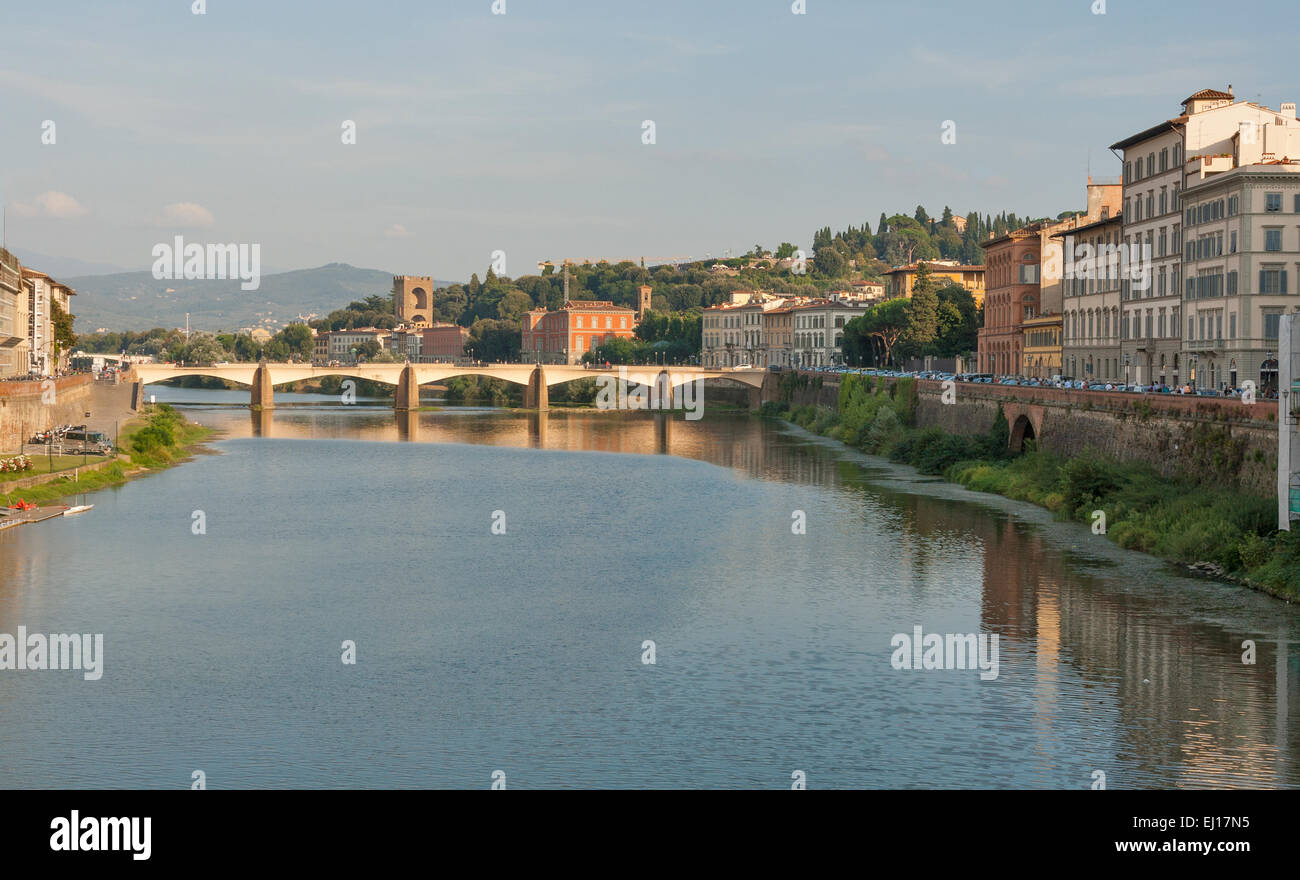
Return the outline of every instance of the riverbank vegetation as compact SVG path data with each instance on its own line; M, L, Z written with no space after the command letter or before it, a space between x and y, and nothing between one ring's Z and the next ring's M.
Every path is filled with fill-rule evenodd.
M951 435L934 426L919 428L914 425L915 389L912 379L877 386L870 377L843 376L837 406L791 406L788 400L763 405L764 414L785 418L813 432L837 439L859 450L884 457L969 488L1035 504L1053 512L1059 519L1094 525L1104 513L1104 535L1121 546L1185 565L1208 563L1204 568L1289 600L1300 599L1300 541L1294 533L1276 530L1276 500L1225 486L1215 478L1199 482L1171 479L1144 465L1117 462L1092 453L1065 459L1032 447L1020 455L1008 451L1008 424L1000 412L988 434L971 436Z
M4 506L12 505L19 499L38 505L48 504L67 497L125 483L130 477L141 472L167 468L186 458L193 448L212 436L212 429L188 422L171 406L161 404L146 408L141 417L124 425L119 440L119 448L127 456L95 470L72 469L45 483L8 492L3 497Z

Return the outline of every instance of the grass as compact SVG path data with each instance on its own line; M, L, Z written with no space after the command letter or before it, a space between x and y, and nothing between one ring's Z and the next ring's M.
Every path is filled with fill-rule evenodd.
M1226 486L1209 468L1202 483L1171 479L1142 464L1118 462L1090 453L1066 460L1035 448L1016 456L1007 450L1008 426L1000 412L988 435L954 436L934 426L914 428L914 392L900 383L887 390L873 386L869 377L848 377L841 389L837 408L807 406L790 409L786 403L765 403L759 414L785 418L815 433L831 437L866 452L881 455L969 488L1035 504L1054 512L1062 520L1092 524L1104 522L1105 535L1121 546L1182 564L1210 562L1220 566L1227 575L1254 588L1291 600L1300 600L1300 535L1276 530L1276 499Z
M21 499L41 506L72 495L123 484L133 474L169 467L186 457L191 449L211 436L212 429L186 422L178 412L166 404L146 407L140 418L132 420L123 426L119 440L119 448L130 456L129 465L119 460L99 470L79 472L76 479L69 473L37 486L15 490L0 497L6 507ZM29 476L39 472L34 469L15 476ZM80 466L81 456L65 456L74 460ZM102 457L90 457L91 461L102 460Z

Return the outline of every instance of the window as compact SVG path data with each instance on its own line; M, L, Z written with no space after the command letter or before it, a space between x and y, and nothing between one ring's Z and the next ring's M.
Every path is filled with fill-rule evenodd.
M1237 253L1237 233L1235 230L1230 233L1230 249L1229 253Z
M1229 314L1229 327L1230 339L1236 339L1236 313Z
M1237 295L1237 271L1233 270L1228 272L1226 281L1227 293L1229 295Z
M1227 215L1231 217L1236 215L1238 213L1239 205L1239 197L1235 195L1228 197L1227 204Z
M1162 172L1167 171L1168 167L1169 152L1167 148L1161 150L1159 157L1159 170ZM1163 193L1162 198L1163 200Z
M1263 311L1264 335L1265 339L1275 340L1279 338L1280 322L1281 315L1280 312L1269 310Z
M1039 280L1038 271L1039 267L1035 264L1026 264L1020 266L1019 283L1024 284L1036 284Z
M1287 271L1282 268L1264 268L1260 270L1259 289L1259 294L1287 294Z
M1265 251L1270 252L1280 252L1282 249L1282 230L1279 228L1265 229Z
M627 325L627 317L620 317L620 329L626 329Z
M1294 197L1294 213L1300 213L1300 194L1296 194Z
M1265 211L1270 213L1281 212L1282 193L1265 193Z
M605 323L605 329L612 329L612 318L606 316Z
M576 327L581 329L584 326L583 321L583 317L579 316L576 319Z

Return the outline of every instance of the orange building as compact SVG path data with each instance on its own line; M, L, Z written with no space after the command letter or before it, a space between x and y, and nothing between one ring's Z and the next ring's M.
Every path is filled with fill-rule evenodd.
M468 328L449 323L434 323L432 326L421 328L419 332L422 337L420 351L420 359L426 362L456 360L462 356L465 343L469 336Z
M632 309L618 306L609 301L570 301L554 312L541 307L525 313L522 325L521 358L526 362L577 364L585 353L616 338L634 338L638 312Z
M964 265L952 260L929 260L924 262L929 270L932 279L939 288L951 283L962 287L971 293L977 307L983 304L986 286L986 267L982 265ZM885 299L910 298L913 285L920 263L896 267L885 272L885 287L883 292Z
M1038 315L1041 247L1040 228L1036 225L1012 232L983 243L987 275L984 312L984 326L978 331L978 372L1000 375L1020 374L1023 350L1022 322Z

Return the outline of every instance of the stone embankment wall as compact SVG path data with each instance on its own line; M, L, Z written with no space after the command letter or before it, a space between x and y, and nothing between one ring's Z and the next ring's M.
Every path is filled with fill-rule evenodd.
M1150 395L956 383L947 401L940 381L917 381L916 425L936 426L949 433L967 435L987 433L1001 408L1011 429L1011 446L1019 449L1030 439L1043 449L1068 458L1092 451L1116 460L1147 464L1166 476L1193 479L1211 479L1252 492L1271 495L1276 489L1278 402L1262 400L1250 405L1231 399L1170 395ZM816 388L816 374L808 374L808 386L795 391L791 405L817 404L834 407L838 402L839 376L821 375L821 386Z
M37 432L57 425L86 423L93 381L89 374L80 374L51 380L0 382L0 454L16 454L21 443Z

